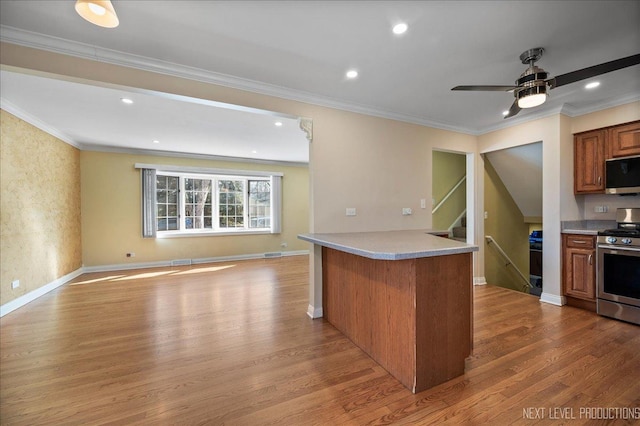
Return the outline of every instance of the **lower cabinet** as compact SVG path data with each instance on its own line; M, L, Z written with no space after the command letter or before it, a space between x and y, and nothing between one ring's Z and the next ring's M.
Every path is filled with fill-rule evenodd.
M596 253L595 249L596 243L596 236L576 234L563 234L562 238L563 264L563 288L564 294L567 298L567 304L595 311L596 307Z

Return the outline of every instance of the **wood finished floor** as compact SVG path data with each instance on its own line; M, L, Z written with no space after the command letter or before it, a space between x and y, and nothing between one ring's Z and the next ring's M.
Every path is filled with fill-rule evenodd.
M547 305L535 297L491 286L474 288L475 346L464 375L415 396L325 321L308 319L308 257L298 257L83 275L70 283L3 317L0 321L0 423L9 425L72 424L352 425L373 424L638 424L635 420L591 421L579 418L581 407L640 407L640 327L602 317L575 308ZM578 418L567 422L550 418L563 412ZM531 418L523 418L526 408L538 409L529 413Z

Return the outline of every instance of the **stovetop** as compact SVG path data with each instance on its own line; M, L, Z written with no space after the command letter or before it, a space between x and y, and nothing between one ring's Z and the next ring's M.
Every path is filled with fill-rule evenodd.
M635 238L640 237L640 229L626 229L617 228L613 229L609 229L598 232L598 236L607 236L626 237Z

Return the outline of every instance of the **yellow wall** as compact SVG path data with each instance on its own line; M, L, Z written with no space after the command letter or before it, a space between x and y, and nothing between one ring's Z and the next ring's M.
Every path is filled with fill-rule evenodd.
M484 203L488 218L484 220L484 227L486 235L492 236L521 272L528 278L529 274L529 224L524 222L524 218L517 205L504 185L499 176L489 161L485 157L485 180ZM488 244L485 239L485 275L487 283L490 284L521 291L524 283L512 266L505 266L506 262L492 244Z
M79 150L2 110L0 116L0 303L5 304L78 269L82 266L80 190L80 154ZM18 288L12 289L11 283L15 280L21 281Z
M82 151L80 155L81 160L82 202L82 226L83 260L85 266L100 266L117 264L158 262L176 259L198 259L270 252L308 250L307 244L297 239L297 234L308 232L309 215L308 200L308 167L299 167L233 162L114 153ZM140 171L134 168L135 163L163 164L183 166L284 172L282 184L283 213L281 234L254 235L177 237L173 238L142 238L141 223L141 184ZM126 258L126 252L134 252L136 257ZM283 242L288 243L286 248L280 247Z
M432 159L432 172L433 176L432 187L432 196L435 201L434 207L447 195L466 173L466 160L465 155L454 153L439 151L434 151ZM447 230L466 208L466 185L463 183L458 187L441 207L433 214L432 223L432 229Z

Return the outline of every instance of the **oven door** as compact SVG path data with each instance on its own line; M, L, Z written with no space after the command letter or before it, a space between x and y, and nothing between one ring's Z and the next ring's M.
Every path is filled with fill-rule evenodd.
M597 288L598 298L621 303L637 307L640 307L640 248L630 247L619 248L614 246L604 245L597 246Z

